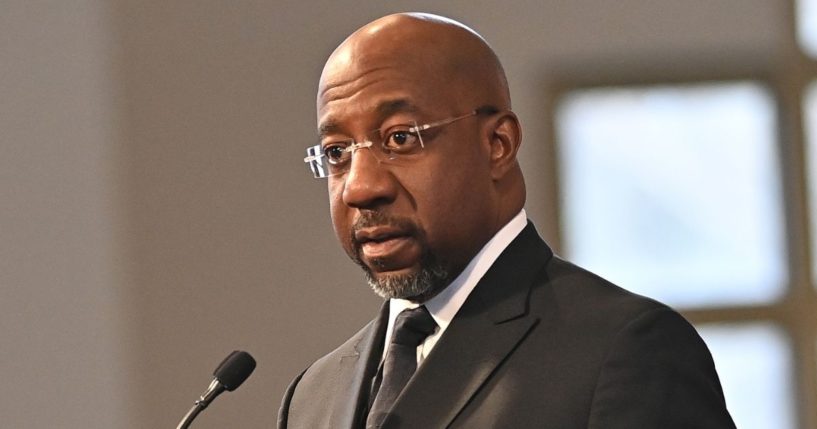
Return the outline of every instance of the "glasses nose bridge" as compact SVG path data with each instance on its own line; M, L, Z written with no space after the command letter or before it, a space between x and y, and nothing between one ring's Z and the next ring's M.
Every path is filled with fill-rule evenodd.
M369 148L370 150L374 143L368 138L359 141L354 139L347 150L351 156L357 151L364 148Z
M347 171L355 169L355 165L360 163L360 155L354 157L355 153L363 149L368 149L369 154L372 156L373 160L379 165L381 162L381 157L376 153L375 144L368 138L359 142L354 140L351 145L346 149L349 157L346 166ZM358 158L356 162L355 158Z
M361 141L353 140L349 147L346 149L349 157L349 168L351 168L351 164L353 160L355 153L362 149L368 149L371 154L377 159L380 159L374 152L375 150L373 149L374 143L369 139L367 138Z

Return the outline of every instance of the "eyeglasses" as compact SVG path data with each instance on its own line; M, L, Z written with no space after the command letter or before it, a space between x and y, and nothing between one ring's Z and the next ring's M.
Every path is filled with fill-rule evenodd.
M345 139L328 141L307 148L307 156L303 159L312 172L315 178L325 178L345 173L349 170L353 153L358 149L367 148L381 163L400 164L412 163L425 147L423 133L431 129L447 125L472 116L496 114L500 110L492 106L482 106L466 114L421 125L415 123L397 125L372 131L367 135L367 139L361 142L357 142L353 139ZM377 146L374 141L379 142Z

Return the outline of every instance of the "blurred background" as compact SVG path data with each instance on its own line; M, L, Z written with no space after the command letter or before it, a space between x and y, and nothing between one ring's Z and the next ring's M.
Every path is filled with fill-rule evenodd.
M634 291L655 297L677 307L698 327L712 351L738 428L817 428L817 251L817 2L813 0L550 0L503 2L483 1L301 1L0 0L0 380L0 426L7 428L173 428L205 387L216 364L233 349L248 349L258 361L258 369L242 388L218 400L196 421L195 428L273 428L282 393L290 380L311 362L336 346L374 316L379 303L337 244L329 222L325 183L312 178L301 159L315 139L315 94L322 63L340 41L365 22L397 10L441 13L472 26L492 44L505 66L525 136L520 156L528 183L528 214L557 252Z

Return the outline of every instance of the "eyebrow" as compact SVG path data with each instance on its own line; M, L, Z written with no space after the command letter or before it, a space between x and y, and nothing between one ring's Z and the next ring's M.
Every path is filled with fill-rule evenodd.
M338 123L334 121L327 121L319 126L318 131L318 137L321 138L329 134L332 134L338 131L340 127Z
M377 121L380 122L393 115L399 113L416 113L419 109L416 105L412 104L409 100L401 98L401 99L386 100L378 104L375 109L377 113ZM340 124L336 121L330 120L318 126L318 136L322 137L326 135L338 132L341 128Z
M379 103L376 109L380 120L383 120L397 113L415 113L419 110L417 106L413 104L406 99L398 99L394 100L389 100Z

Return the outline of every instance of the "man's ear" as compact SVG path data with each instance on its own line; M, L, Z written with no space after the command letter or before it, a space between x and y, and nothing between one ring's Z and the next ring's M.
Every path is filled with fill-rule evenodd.
M490 144L490 152L491 174L492 179L497 180L502 179L511 169L517 165L516 156L521 143L522 136L520 123L516 115L511 111L504 111L491 119L490 125L487 130Z

